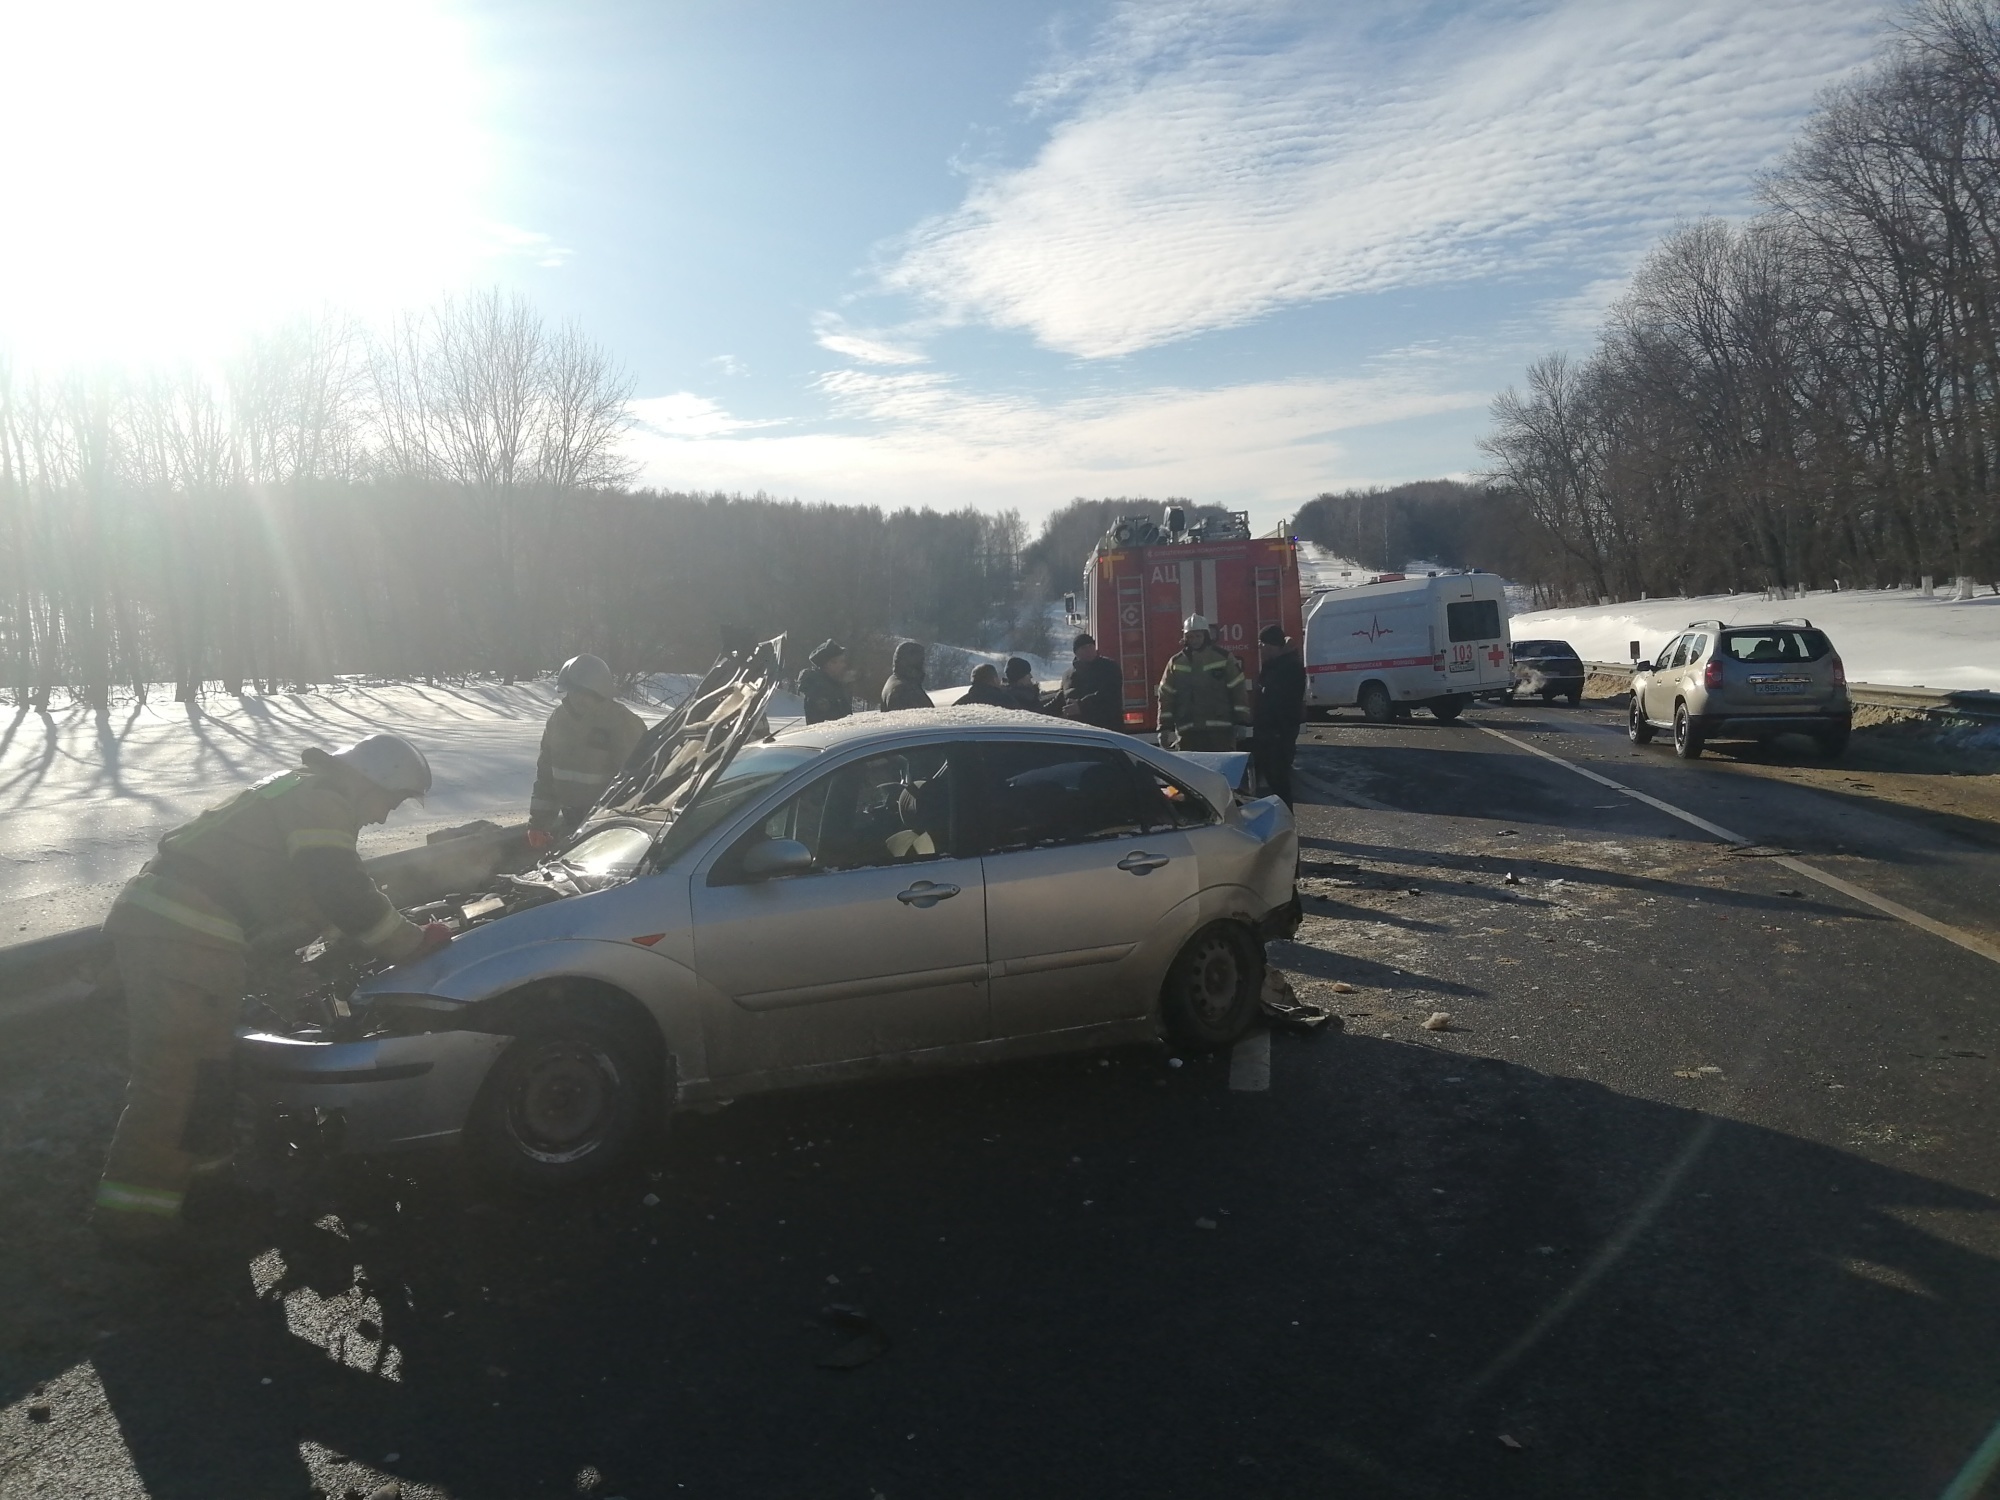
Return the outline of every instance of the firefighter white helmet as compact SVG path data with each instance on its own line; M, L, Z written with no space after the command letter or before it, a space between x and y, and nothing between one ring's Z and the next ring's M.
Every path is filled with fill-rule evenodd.
M331 754L330 759L340 763L383 790L397 796L423 798L432 787L432 775L425 756L412 743L398 736L377 733Z
M577 690L585 690L607 699L616 698L616 680L608 664L601 658L592 654L581 654L568 660L557 673L556 682L558 689L566 693Z
M1186 617L1183 626L1183 635L1197 632L1212 633L1212 629L1209 621L1204 615L1197 613Z

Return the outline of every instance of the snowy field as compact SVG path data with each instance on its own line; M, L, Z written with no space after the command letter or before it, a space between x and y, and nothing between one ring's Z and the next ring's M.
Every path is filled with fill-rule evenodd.
M1771 603L1758 593L1682 598L1514 615L1511 627L1513 639L1559 638L1569 641L1585 660L1625 661L1633 639L1648 658L1695 620L1720 620L1727 624L1767 623L1780 618L1808 618L1832 638L1850 680L1880 686L1924 687L1936 690L2000 689L2000 597L1990 593L1962 602L1942 596L1926 598L1914 590L1811 592L1799 599Z

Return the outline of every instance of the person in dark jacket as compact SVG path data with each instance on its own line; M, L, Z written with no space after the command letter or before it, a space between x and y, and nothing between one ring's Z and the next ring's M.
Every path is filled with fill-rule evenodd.
M891 675L885 680L880 697L880 709L884 712L934 707L934 703L924 688L925 649L921 642L906 640L898 645L894 653Z
M1048 704L1049 712L1111 730L1123 728L1123 673L1116 661L1099 653L1093 636L1080 632L1073 641L1073 666L1063 677L1060 687Z
M1262 664L1253 711L1253 755L1261 778L1289 806L1294 805L1292 767L1303 718L1307 680L1304 664L1297 647L1287 639L1280 625L1268 625L1259 635Z
M953 706L982 705L1013 709L1018 706L1001 683L998 669L992 663L983 663L974 670L968 691Z
M810 724L844 718L852 712L851 670L846 647L830 638L810 653L808 666L798 679L797 690L803 702L805 721Z
M1022 657L1010 657L1006 665L1004 690L1010 699L1009 706L1032 712L1042 712L1043 708L1041 689L1035 677L1032 664Z

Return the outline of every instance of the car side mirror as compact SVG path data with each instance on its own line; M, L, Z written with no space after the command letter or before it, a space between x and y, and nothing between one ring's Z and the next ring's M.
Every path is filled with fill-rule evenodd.
M789 839L769 839L756 844L747 851L741 862L742 875L748 880L764 880L806 873L813 869L815 862L812 852L800 841Z

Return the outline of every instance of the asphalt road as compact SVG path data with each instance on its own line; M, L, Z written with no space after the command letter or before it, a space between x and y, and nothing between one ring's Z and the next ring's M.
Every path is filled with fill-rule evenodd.
M321 1224L241 1230L238 1252L206 1273L172 1278L0 1241L0 1497L367 1495L395 1475L408 1495L834 1496L1941 1497L2000 1417L2000 1162L1993 1147L2000 965L1777 864L1788 857L1991 942L2000 923L2000 830L1979 821L1882 805L1831 771L1801 785L1719 756L1690 766L1626 745L1608 711L1519 708L1378 727L1342 720L1301 745L1308 924L1272 956L1346 1031L1247 1043L1234 1061L1147 1050L764 1100L685 1120L646 1164L581 1202L485 1202L439 1160L358 1166L334 1185ZM72 1012L9 1044L0 1092L92 1055L105 1019ZM71 1154L45 1146L32 1185L81 1211L102 1137ZM864 1306L889 1347L852 1370L817 1364L855 1336L818 1316L829 1302ZM1536 754L1529 744L1744 836L1744 850ZM76 1118L109 1129L117 1068Z

